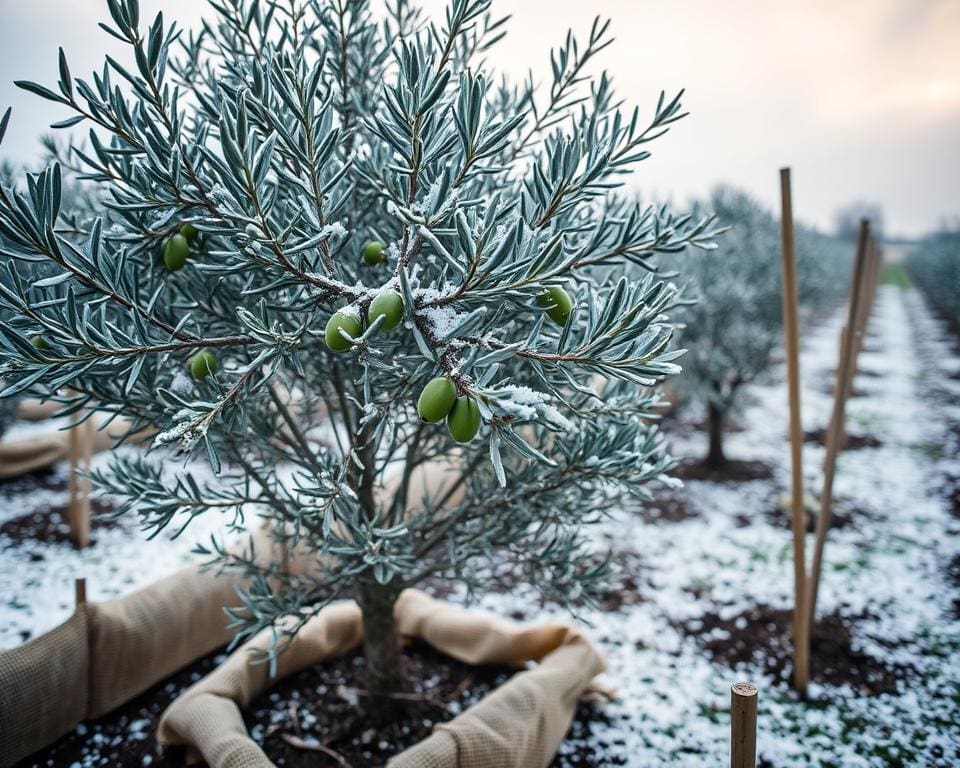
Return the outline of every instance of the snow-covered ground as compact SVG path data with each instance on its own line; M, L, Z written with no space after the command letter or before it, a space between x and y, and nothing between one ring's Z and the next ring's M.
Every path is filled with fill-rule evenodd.
M752 387L752 403L738 420L744 431L729 435L729 456L763 461L775 466L775 480L727 484L690 480L682 494L697 515L676 523L644 524L638 516L619 512L604 526L611 541L640 555L639 584L643 600L616 613L585 610L582 614L605 653L621 698L606 708L611 723L594 729L591 739L603 744L612 765L721 765L729 760L729 688L735 681L750 680L760 688L759 747L761 761L771 766L820 766L957 765L960 757L960 626L956 613L957 588L946 579L947 564L960 552L960 523L931 489L939 472L960 468L960 456L939 450L948 444L948 417L957 423L960 381L944 379L960 367L945 333L916 292L881 287L856 385L865 395L848 400L848 430L873 434L883 444L841 454L834 493L851 506L851 525L830 531L817 614L851 617L854 647L883 665L912 668L895 692L869 696L845 686L810 685L810 703L798 702L787 686L772 681L762 655L734 670L709 661L695 637L677 628L712 613L731 620L759 605L788 610L792 605L792 549L789 528L772 523L766 516L789 485L786 389L781 371L774 374L769 385ZM807 337L801 363L803 423L807 430L825 426L833 403L830 392L843 314L839 312ZM537 597L516 591L483 599L483 605L497 611L530 610ZM824 448L808 442L803 453L808 493L818 493ZM698 434L672 444L675 455L703 456L705 439Z
M865 394L849 400L849 429L874 435L881 445L847 452L840 459L835 490L850 524L830 532L818 613L849 620L855 648L881 666L906 670L892 692L870 695L847 686L812 684L810 701L802 704L769 672L762 654L734 669L711 660L696 629L718 619L738 621L758 605L774 611L790 609L792 598L791 536L788 527L771 515L788 484L787 404L782 370L751 390L751 404L737 420L744 430L728 436L727 455L771 464L775 478L731 484L691 481L680 493L692 515L678 522L645 523L639 514L619 510L597 530L601 542L613 543L632 569L640 599L625 602L618 611L583 609L577 618L592 624L592 634L608 658L610 678L621 694L584 737L604 756L598 764L641 766L722 765L728 761L729 685L747 679L760 687L759 748L763 763L772 766L955 765L960 759L960 626L957 620L957 586L948 583L947 566L960 552L956 537L960 523L933 489L942 474L960 474L951 425L960 422L960 379L946 378L960 370L948 336L916 292L885 286L880 290L856 387ZM221 523L215 515L203 516L179 539L145 543L135 524L98 531L96 546L80 553L62 544L8 545L0 536L0 647L10 647L61 622L72 609L74 577L87 576L90 599L103 599L150 582L190 560L189 549ZM833 403L830 394L841 312L806 337L802 362L804 427L812 429L825 426ZM531 618L569 615L556 606L543 606L534 593L518 589L482 598L481 605L500 613L520 612ZM0 523L29 511L23 504L63 505L67 492L58 490L14 498L0 485ZM823 447L808 442L804 455L808 492L818 492ZM677 456L700 456L705 450L703 435L687 431L672 441ZM722 641L724 629L703 630Z
M143 587L198 559L190 553L195 544L208 541L211 533L220 529L223 522L217 515L201 515L176 539L171 529L148 543L135 518L129 514L114 526L93 528L93 546L80 551L66 543L50 543L28 540L14 543L0 533L0 648L13 647L58 625L74 610L74 579L86 578L88 600L102 601ZM69 499L67 484L69 466L63 461L44 479L41 487L25 490L20 480L0 486L0 525L37 511L65 509ZM17 439L56 428L57 421L17 424L4 437ZM109 460L105 452L92 457L93 469Z

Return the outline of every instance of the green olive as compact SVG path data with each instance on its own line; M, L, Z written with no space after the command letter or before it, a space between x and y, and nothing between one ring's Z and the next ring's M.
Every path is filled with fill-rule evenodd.
M386 248L386 244L380 241L369 241L363 245L362 255L363 261L370 266L374 266L381 263L387 259L384 253Z
M216 373L218 369L218 363L214 352L208 349L203 349L190 358L189 366L191 374L196 380L203 380L209 375Z
M436 377L426 384L422 391L417 404L418 414L423 421L430 423L435 423L443 420L450 412L457 398L455 385L448 377Z
M459 443L468 443L478 434L481 422L481 417L479 407L476 401L467 395L457 398L447 417L447 426L452 437Z
M573 306L572 299L565 289L559 286L552 286L540 294L537 298L537 302L540 307L544 308L551 319L561 326L565 325Z
M165 265L171 270L175 271L181 269L185 264L187 260L189 252L189 245L186 237L179 233L174 235L165 242L163 256Z
M337 352L347 351L351 347L351 343L339 332L342 330L354 339L362 334L362 327L360 319L355 313L339 311L333 314L328 321L325 328L325 342L330 349Z
M181 234L185 237L187 241L192 243L197 237L199 235L199 231L193 224L185 223L180 227L179 232Z
M49 348L49 344L45 338L41 335L38 334L33 336L29 339L30 343L35 349L40 350L45 350Z
M385 317L379 331L389 331L396 327L403 319L404 306L402 298L399 293L392 291L386 291L376 296L371 303L368 310L368 320L371 324L381 315Z

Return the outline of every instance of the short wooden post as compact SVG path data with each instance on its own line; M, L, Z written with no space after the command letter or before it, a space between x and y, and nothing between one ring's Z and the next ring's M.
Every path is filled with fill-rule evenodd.
M75 606L77 608L86 603L87 599L86 588L86 578L77 578L74 583L75 589Z
M805 535L806 528L802 464L803 438L800 403L799 341L797 296L790 168L782 168L780 173L782 212L783 306L790 415L791 469L791 496L795 602L793 616L794 669L793 682L795 688L801 695L805 695L809 671L809 632L807 626Z
M733 685L731 689L731 768L756 768L757 714L758 689L750 682L742 682Z
M847 325L847 336L842 345L845 351L841 358L834 395L834 402L827 442L823 473L823 482L819 501L820 509L817 521L809 588L808 625L812 627L816 612L816 603L826 537L832 518L832 495L840 437L844 434L845 405L852 377L856 353L861 341L862 331L857 322L862 293L865 287L864 274L866 267L869 224L865 218L861 222L848 306Z
M68 435L68 449L70 466L69 499L67 514L71 535L79 548L86 548L90 542L90 479L80 476L81 471L90 472L93 442L93 425L89 419L80 424L81 414L77 413L71 417L71 425Z

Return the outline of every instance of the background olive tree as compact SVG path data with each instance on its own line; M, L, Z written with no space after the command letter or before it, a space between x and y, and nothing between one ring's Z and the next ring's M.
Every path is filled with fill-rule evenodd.
M906 265L910 275L920 286L939 310L948 316L956 323L960 324L960 228L946 228L927 238L909 252L906 259Z
M780 221L749 194L729 187L719 187L699 207L713 211L728 229L718 241L718 251L708 253L688 248L674 260L691 300L674 314L684 327L677 335L677 344L689 349L683 361L683 372L673 384L681 398L704 408L708 435L707 466L721 468L727 461L723 446L724 428L730 413L738 406L743 387L770 370L783 338L782 321ZM849 253L842 242L801 225L796 227L796 240L799 301L809 321L836 303L848 282Z

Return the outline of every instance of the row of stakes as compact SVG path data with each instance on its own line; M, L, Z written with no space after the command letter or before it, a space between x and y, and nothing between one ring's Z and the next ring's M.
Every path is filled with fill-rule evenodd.
M791 182L790 168L780 170L783 274L783 307L790 415L789 426L791 454L791 512L794 566L793 657L793 687L805 699L810 670L810 650L812 629L816 616L816 604L826 541L832 518L833 487L838 455L846 443L845 416L846 403L851 394L858 358L875 297L882 266L882 256L867 219L861 219L847 303L847 317L840 336L832 415L827 429L826 446L811 568L807 573L805 546L806 516L803 476L803 435L800 401L799 336Z

